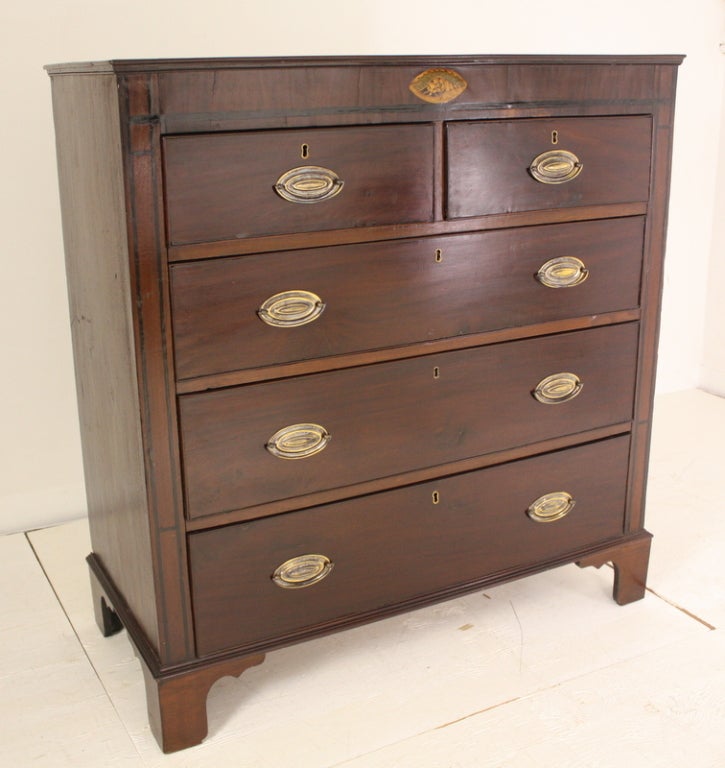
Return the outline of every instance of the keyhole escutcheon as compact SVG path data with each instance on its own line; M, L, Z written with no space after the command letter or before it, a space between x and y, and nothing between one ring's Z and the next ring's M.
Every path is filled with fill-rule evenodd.
M557 130L553 130L551 134L551 143L554 145L558 144L558 132Z
M302 159L308 159L309 157L309 146L306 142L301 145L301 150L300 154Z

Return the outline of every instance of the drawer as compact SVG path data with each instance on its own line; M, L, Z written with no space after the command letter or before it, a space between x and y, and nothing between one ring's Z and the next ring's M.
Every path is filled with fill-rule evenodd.
M638 306L644 223L637 217L447 236L246 256L170 266L176 372L180 379L241 369L406 344L503 328L632 308ZM545 264L563 257L581 260L588 278L564 290L552 289L535 277Z
M431 221L433 214L433 184L434 130L430 124L267 131L167 137L163 142L169 242L179 244L284 233L304 232L396 223Z
M448 124L447 129L447 217L456 218L508 212L577 206L647 201L649 194L650 160L652 124L650 116L498 120Z
M181 396L179 406L187 513L192 518L246 507L450 462L536 441L630 420L632 415L638 331L637 323L587 330L227 389ZM573 373L583 385L576 396L554 404L541 402L532 394L540 383L562 396L570 386L575 395L576 381L547 383L548 376Z
M352 617L388 610L397 603L476 582L511 569L539 564L622 534L629 446L626 436L495 467L298 512L189 535L189 551L197 649L201 656L228 648L289 636ZM531 515L570 511L563 517L542 522L529 517L529 507L542 497L554 493L570 494L534 506ZM313 561L293 560L309 554L329 559ZM273 574L286 562L288 566L277 575L284 587L273 581ZM311 583L302 587L296 580L307 576Z

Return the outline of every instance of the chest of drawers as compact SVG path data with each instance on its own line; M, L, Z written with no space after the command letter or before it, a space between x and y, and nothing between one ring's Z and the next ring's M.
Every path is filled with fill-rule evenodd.
M275 648L567 563L615 566L614 598L622 604L643 597L650 542L643 513L662 272L677 57L473 57L437 57L121 61L51 66L71 315L93 553L88 557L97 621L106 634L125 627L142 663L152 728L165 752L196 744L206 735L205 698L215 679L240 674Z

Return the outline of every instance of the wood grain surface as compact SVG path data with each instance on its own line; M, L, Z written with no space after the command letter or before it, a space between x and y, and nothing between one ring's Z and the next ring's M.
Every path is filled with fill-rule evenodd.
M645 201L649 196L652 119L648 116L596 118L554 118L508 121L477 121L450 124L447 129L448 154L447 175L448 184L447 215L452 218L498 213L593 204ZM564 150L574 153L583 166L578 176L571 181L553 184L536 181L528 170L532 161L544 151ZM556 144L552 139L556 131Z
M638 327L635 323L454 352L183 397L179 398L187 512L192 518L409 471L631 419ZM305 459L282 460L264 449L270 437L285 426L310 422L324 427L332 437L324 451ZM541 404L531 394L545 376L570 370L584 382L581 394L571 401L555 405Z
M183 379L269 365L422 342L638 307L644 219L634 217L442 237L435 237L282 252L170 266L177 377ZM317 294L326 306L316 321L296 328L274 328L260 321L258 310L266 299L281 292L302 289ZM536 280L536 273L545 262L564 255L580 258L590 273L586 281L571 289L550 289Z
M429 221L433 218L433 128L429 125L386 125L382 126L266 132L169 137L164 142L169 242L174 244L285 233L368 226L384 224ZM309 165L320 166L334 172L344 183L342 191L333 198L310 204L291 203L276 194L274 187L280 176L292 169ZM309 147L304 155L302 145Z
M202 654L298 632L320 623L375 610L403 600L476 581L495 572L509 570L618 536L622 534L629 437L619 438L389 492L227 528L193 534L189 543L198 651ZM281 589L270 578L276 567L292 557L312 553L327 555L335 566L324 580L303 589ZM577 503L567 517L551 523L535 523L526 514L527 507L542 494L566 489Z

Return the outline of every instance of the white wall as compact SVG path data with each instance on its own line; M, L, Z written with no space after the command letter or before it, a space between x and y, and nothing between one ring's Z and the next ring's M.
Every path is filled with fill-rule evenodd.
M714 222L715 162L720 130L724 56L718 53L725 13L721 0L615 0L591 5L580 0L533 0L432 2L428 0L277 0L251 3L238 0L47 0L23 3L6 1L0 11L0 76L3 117L0 121L3 183L0 193L2 280L0 323L3 374L0 378L0 530L26 529L85 514L57 192L49 81L41 68L44 63L111 58L264 55L494 53L687 53L680 80L659 382L660 391L697 386L702 357L707 273ZM717 294L725 289L723 267L715 268L711 322L722 328L725 309ZM721 355L718 382L709 382L712 389L725 388Z
M702 388L715 394L725 397L725 205L725 126L720 134L719 153L717 164L717 179L714 206L713 235L708 274L705 335L701 379ZM722 114L725 119L725 81L722 90ZM725 42L723 42L721 59L725 60ZM720 39L725 41L725 32Z

